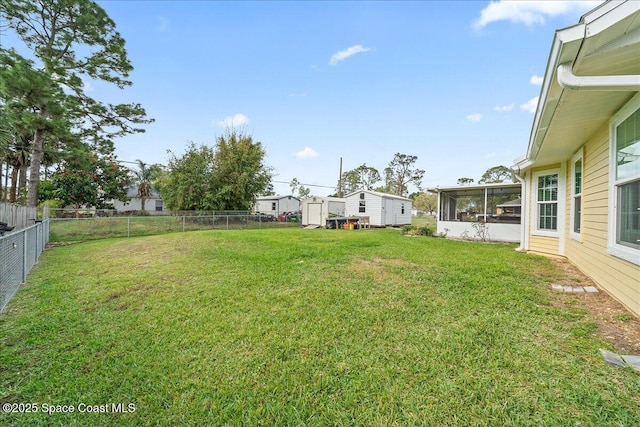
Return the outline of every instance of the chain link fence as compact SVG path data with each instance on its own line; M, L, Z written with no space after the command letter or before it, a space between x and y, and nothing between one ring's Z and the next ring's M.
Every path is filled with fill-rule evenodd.
M9 301L17 291L21 283L25 282L27 275L33 266L35 265L49 240L49 220L45 220L34 225L13 232L7 233L0 237L0 313L3 311Z
M51 230L51 242L81 241L107 238L143 236L179 232L202 230L229 230L300 227L300 215L286 215L278 218L264 215L232 212L200 213L191 212L187 213L176 213L171 215L129 216L125 217L83 213L75 217L56 218L54 212L50 212Z

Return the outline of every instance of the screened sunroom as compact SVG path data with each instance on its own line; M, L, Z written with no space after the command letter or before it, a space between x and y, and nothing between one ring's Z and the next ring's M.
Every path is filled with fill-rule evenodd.
M438 194L438 211L437 232L448 237L475 239L494 241L520 242L521 220L521 183L497 183L495 184L469 185L464 186L431 188L428 191Z

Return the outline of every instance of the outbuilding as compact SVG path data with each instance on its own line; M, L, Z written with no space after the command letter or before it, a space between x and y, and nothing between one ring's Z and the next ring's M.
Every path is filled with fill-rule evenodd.
M376 227L410 225L412 221L412 200L404 197L367 190L359 190L348 194L345 198L345 216L354 216L369 217L369 225Z
M277 195L273 196L267 196L256 198L255 213L270 214L276 217L284 213L298 212L300 209L300 200L292 195Z
M311 225L326 226L326 221L328 217L343 217L345 214L345 199L343 198L315 196L316 195L305 198L301 202L302 225L305 226Z

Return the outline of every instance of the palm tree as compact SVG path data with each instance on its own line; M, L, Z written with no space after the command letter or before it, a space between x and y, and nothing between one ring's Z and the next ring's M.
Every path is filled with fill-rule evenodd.
M153 192L156 188L157 183L161 180L164 173L164 169L162 165L158 164L153 164L149 165L138 159L136 161L139 169L134 171L134 183L138 188L137 197L141 199L141 209L144 210L146 200L150 198Z
M135 177L135 181L134 181L138 188L137 196L141 201L141 208L144 212L145 208L145 203L148 198L150 198L153 187L152 183L153 175L153 169L148 167L148 165L137 158L136 162L139 170L134 171Z

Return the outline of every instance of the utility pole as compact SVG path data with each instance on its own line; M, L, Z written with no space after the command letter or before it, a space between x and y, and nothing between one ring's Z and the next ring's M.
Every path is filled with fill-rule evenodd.
M344 197L343 191L342 178L342 157L340 157L339 167L339 171L338 190L337 194L340 198Z

